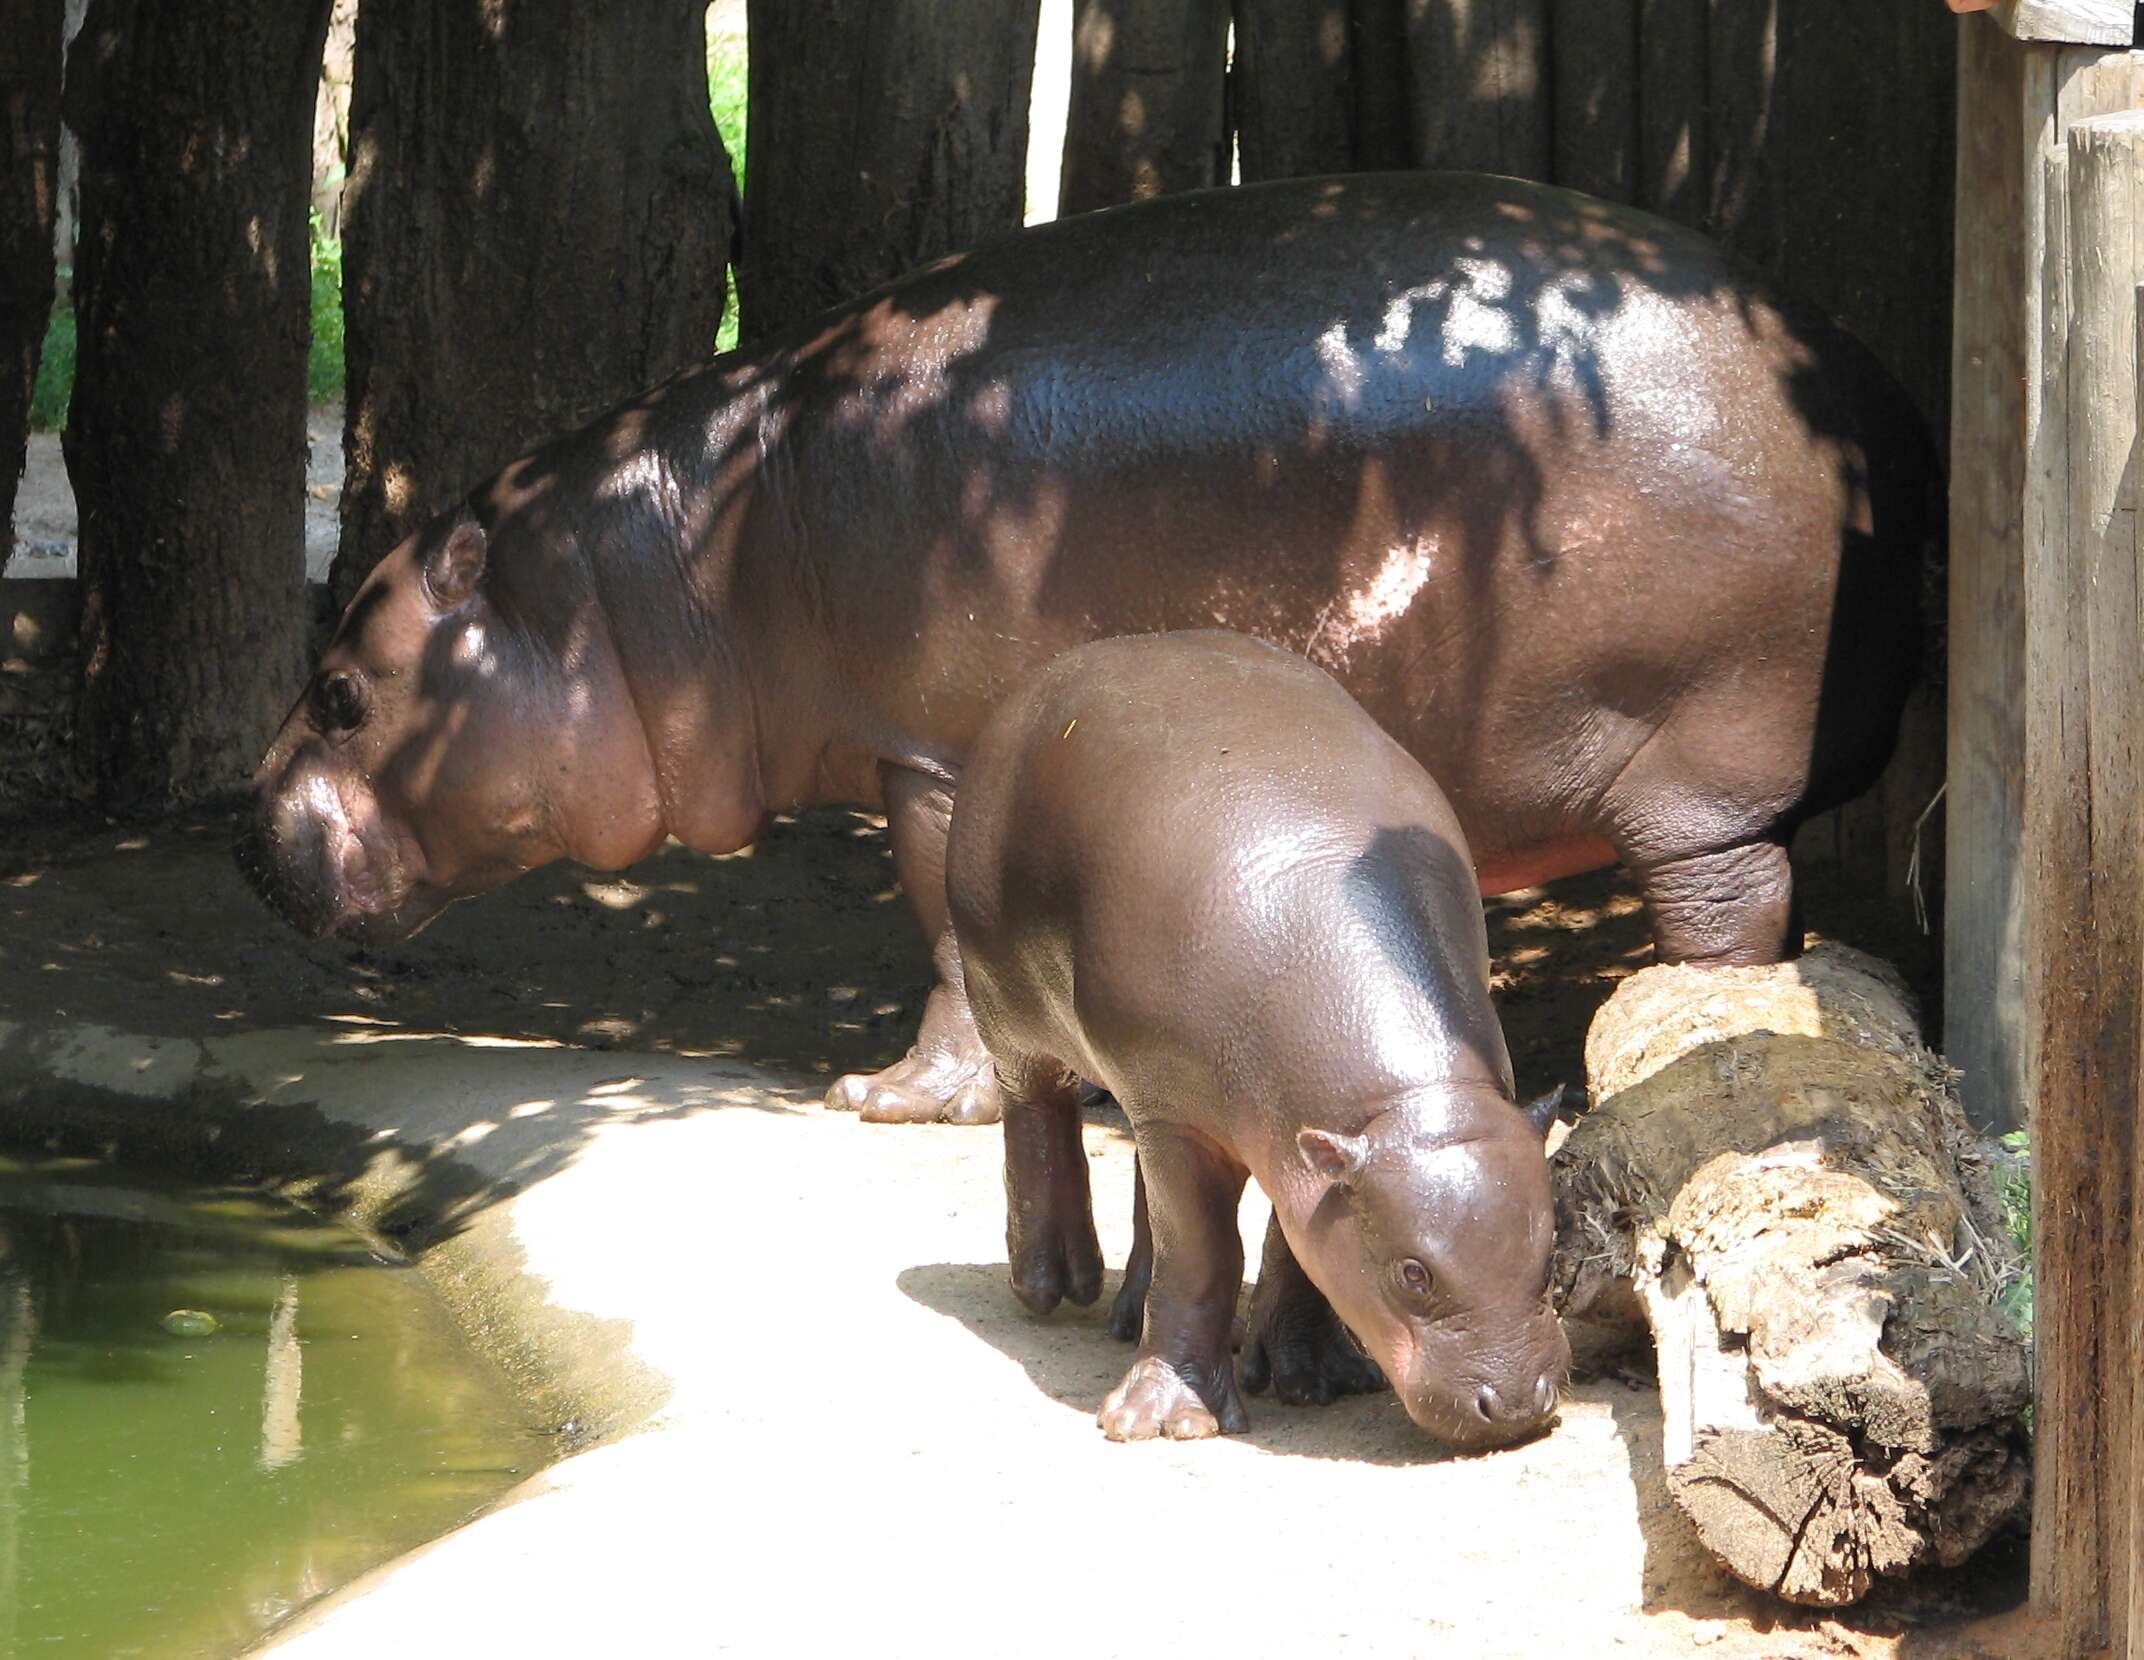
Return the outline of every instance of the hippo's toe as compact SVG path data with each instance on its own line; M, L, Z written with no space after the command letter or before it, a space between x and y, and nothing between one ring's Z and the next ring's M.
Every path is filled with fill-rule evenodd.
M1142 1356L1101 1406L1097 1421L1110 1441L1146 1440L1163 1436L1177 1440L1206 1438L1225 1433L1244 1433L1249 1422L1235 1387L1231 1368L1224 1358L1202 1390L1193 1369L1180 1370L1159 1356Z
M998 1087L986 1059L912 1052L901 1061L876 1073L847 1074L835 1080L824 1100L831 1110L857 1112L866 1123L948 1123L978 1125L997 1123L1003 1114Z

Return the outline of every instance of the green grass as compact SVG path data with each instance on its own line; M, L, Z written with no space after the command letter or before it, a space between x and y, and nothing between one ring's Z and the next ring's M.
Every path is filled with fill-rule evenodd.
M2024 1273L2003 1289L2002 1304L2027 1338L2032 1335L2034 1318L2034 1287L2031 1267L2032 1226L2029 1137L2023 1129L2004 1134L1999 1140L2006 1157L1994 1164L1991 1171L2007 1228L2023 1257Z
M344 320L342 305L342 252L339 241L321 235L317 212L313 219L311 274L311 330L307 377L309 400L315 403L340 400L345 383Z
M745 184L745 163L747 80L747 56L742 40L724 38L711 45L708 62L709 100L713 118L729 156L741 194ZM723 317L715 343L718 353L734 349L738 338L738 300L734 268L726 271L726 297Z
M56 431L64 424L75 370L76 352L75 317L70 303L56 304L47 328L30 409L30 423L33 430Z

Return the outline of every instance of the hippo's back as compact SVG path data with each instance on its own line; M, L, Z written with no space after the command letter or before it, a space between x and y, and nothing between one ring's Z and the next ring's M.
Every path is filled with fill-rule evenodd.
M1155 1080L1188 1063L1270 1083L1288 1071L1291 1052L1353 1055L1365 1094L1467 1070L1511 1084L1488 993L1486 943L1473 867L1457 820L1439 787L1326 674L1294 655L1236 634L1211 631L1105 640L1066 652L1000 710L975 747L956 794L947 887L972 997L986 1029L1017 1027L1021 1047L1058 1056L1102 1081L1156 1094ZM1170 1078L1174 1094L1217 1097L1230 1093L1228 1077ZM1454 1061L1454 1043L1476 1052L1472 1064Z
M1778 303L1709 241L1660 219L1542 185L1476 175L1398 174L1287 182L1168 198L1039 227L907 278L787 342L766 440L789 487L760 513L764 539L804 566L841 660L871 665L855 692L884 726L958 757L1001 697L1062 647L1099 636L1220 626L1283 644L1328 669L1446 788L1493 889L1609 861L1669 821L1704 845L1767 834L1866 785L1885 758L1915 660L1920 559L1935 532L1933 451L1903 394L1859 346L1810 315Z

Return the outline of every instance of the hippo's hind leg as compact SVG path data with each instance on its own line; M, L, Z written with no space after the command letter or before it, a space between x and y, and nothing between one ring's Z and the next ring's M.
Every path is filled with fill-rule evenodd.
M1657 958L1663 962L1720 966L1772 964L1799 955L1802 937L1789 858L1783 841L1766 839L1672 857L1653 857L1625 848L1624 859L1637 878L1650 916Z
M1012 1061L999 1057L996 1074L1003 1100L1008 1259L1012 1287L1022 1302L1039 1315L1051 1312L1064 1299L1087 1306L1100 1295L1102 1257L1094 1226L1087 1157L1082 1137L1077 1080L1056 1061L1038 1057Z
M1121 1341L1136 1341L1143 1332L1147 1298L1153 1275L1153 1245L1143 1166L1134 1156L1133 1239L1120 1286L1111 1308L1110 1333Z
M1379 1391L1387 1382L1377 1365L1365 1356L1330 1305L1297 1263L1276 1221L1269 1221L1242 1351L1242 1386L1252 1394L1261 1393L1270 1383L1277 1398L1291 1405L1326 1405L1343 1396Z
M836 1110L857 1111L866 1122L996 1123L1001 1115L997 1084L967 1000L958 951L947 918L944 867L952 794L947 784L903 766L881 764L880 774L895 869L932 953L935 982L926 1003L917 1041L903 1059L875 1074L845 1074L828 1089L826 1104Z
M1243 1431L1249 1424L1237 1389L1228 1337L1244 1263L1235 1212L1248 1172L1208 1141L1172 1129L1140 1126L1139 1151L1153 1221L1154 1263L1138 1357L1097 1415L1109 1439L1196 1438Z

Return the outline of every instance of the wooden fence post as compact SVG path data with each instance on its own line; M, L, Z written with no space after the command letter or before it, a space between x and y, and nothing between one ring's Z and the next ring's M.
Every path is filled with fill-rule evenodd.
M2130 1226L2144 1191L2134 1171L2144 1009L2143 770L2135 736L2144 686L2135 523L2138 289L2144 259L2144 55L2078 43L2128 41L2130 17L2094 0L2014 2L1961 33L1952 473L1946 1039L1976 1118L2001 1127L2029 1117L2034 1151L2038 1374L2031 1604L2051 1654L2144 1660L2144 1573L2131 1573L2144 1490L2131 1377L2140 1354L2131 1286L2144 1286L2144 1246Z

